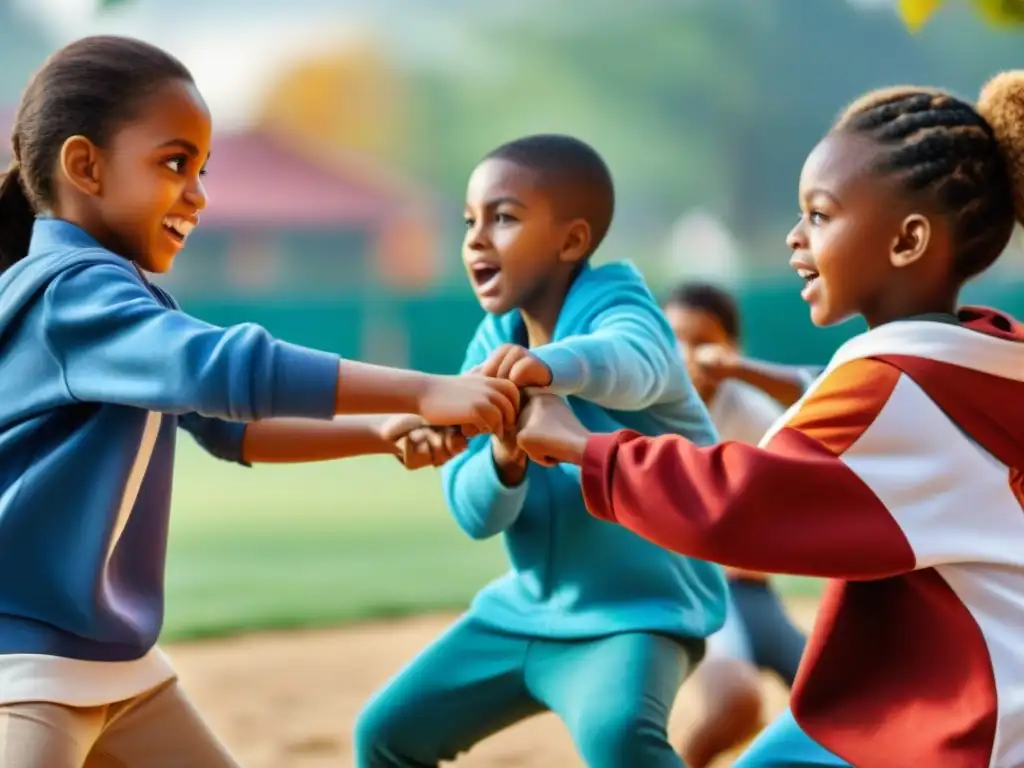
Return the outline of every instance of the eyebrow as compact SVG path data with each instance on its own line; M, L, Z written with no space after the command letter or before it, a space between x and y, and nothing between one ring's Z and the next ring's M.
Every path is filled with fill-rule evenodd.
M486 202L485 207L496 207L502 204L509 204L520 207L526 207L524 203L516 197L510 196L501 196Z
M175 147L179 147L183 149L192 157L197 157L201 154L198 148L194 143L185 139L177 138L166 141L159 146L159 148ZM207 155L207 159L209 159L209 155Z
M837 206L839 205L837 198L833 194L822 188L813 188L803 195L804 200L810 200L816 197L823 197L828 199L833 204Z

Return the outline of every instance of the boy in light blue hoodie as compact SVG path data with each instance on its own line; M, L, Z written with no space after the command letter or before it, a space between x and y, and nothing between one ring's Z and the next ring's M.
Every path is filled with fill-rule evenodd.
M589 515L583 503L578 469L564 465L545 467L529 463L511 433L498 440L481 435L443 468L444 495L458 525L475 540L503 533L513 569L478 593L469 611L372 699L356 723L355 748L358 768L419 768L452 759L482 739L526 717L549 709L561 717L586 763L594 768L677 768L683 764L667 741L667 722L679 685L703 654L704 638L723 624L727 586L718 566L675 555ZM567 396L578 417L593 429L631 428L650 435L677 433L705 446L717 440L708 415L686 374L671 329L636 268L625 262L592 267L588 262L609 228L615 199L609 171L595 150L570 136L546 135L523 138L495 150L475 169L468 184L464 260L476 293L487 314L470 344L462 372L510 379L521 387L539 386Z

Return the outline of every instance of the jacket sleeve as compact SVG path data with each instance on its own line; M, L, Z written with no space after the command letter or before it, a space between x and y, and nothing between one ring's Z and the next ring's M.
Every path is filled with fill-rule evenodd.
M594 516L619 524L668 549L724 565L766 572L860 580L878 579L942 563L986 557L999 539L997 531L979 532L987 524L968 514L977 467L958 459L944 435L957 430L913 381L885 362L861 358L831 370L791 412L787 423L764 439L761 449L731 441L703 449L677 436L647 438L626 431L592 437L587 446L582 473L585 501Z
M670 398L677 398L692 389L676 344L657 306L647 298L625 296L597 315L591 323L587 333L569 337L531 350L552 372L551 392L565 396L575 396L606 408L625 411L639 411Z
M190 434L199 446L211 455L217 458L249 467L250 463L244 461L242 457L242 444L248 423L234 422L212 417L205 417L195 413L178 415L178 426Z
M505 486L498 476L493 458L490 435L482 435L472 439L466 451L446 463L441 470L444 495L447 505L460 528L473 539L485 539L509 529L519 516L527 495L528 477L514 487ZM498 345L496 340L489 340L491 326L485 319L470 344L462 369L463 373L485 361L490 351Z
M281 342L257 325L245 324L222 329L162 305L130 270L111 264L89 264L63 272L50 283L42 297L47 346L63 368L65 384L71 397L80 401L115 403L172 414L190 413L236 421L248 421L280 416L332 419L339 371L339 357Z

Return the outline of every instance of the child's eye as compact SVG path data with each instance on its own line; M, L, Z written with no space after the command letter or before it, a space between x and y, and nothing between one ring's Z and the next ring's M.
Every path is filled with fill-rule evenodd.
M470 230L475 224L475 220L469 217L465 217L464 220L465 227Z
M176 156L166 160L164 165L174 172L179 174L184 173L188 158L184 156Z
M507 213L496 213L494 217L495 223L501 225L513 223L517 221L517 219L511 215Z
M813 226L819 226L827 221L827 217L820 212L816 211L811 211L808 215L808 219Z

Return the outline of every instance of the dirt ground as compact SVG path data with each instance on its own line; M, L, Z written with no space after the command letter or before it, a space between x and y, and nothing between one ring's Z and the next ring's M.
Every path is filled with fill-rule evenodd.
M430 617L326 631L252 635L235 639L168 646L186 688L209 721L247 768L351 768L350 739L352 722L368 695L446 626L451 617ZM531 719L484 742L455 764L468 768L543 768L581 766L566 734L555 717L548 715ZM701 705L693 689L687 684L680 693L672 723L672 737L676 742ZM801 600L790 602L791 615L804 627L809 627L814 615L815 601ZM785 706L786 694L782 686L767 678L772 715Z

